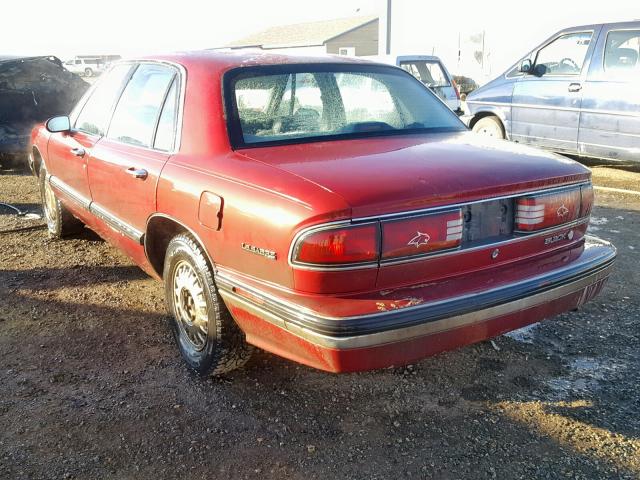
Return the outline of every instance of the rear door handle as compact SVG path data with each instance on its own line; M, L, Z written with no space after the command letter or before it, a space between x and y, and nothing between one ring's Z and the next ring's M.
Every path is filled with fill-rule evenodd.
M568 91L571 92L578 92L580 91L582 87L580 83L571 83L570 85L569 83Z
M84 156L86 152L84 148L80 147L75 147L77 148L73 148L70 150L72 154L79 157L83 157Z
M131 167L126 170L126 173L134 177L134 178L143 179L143 180L147 178L148 174L148 172L144 169L136 169L135 167Z

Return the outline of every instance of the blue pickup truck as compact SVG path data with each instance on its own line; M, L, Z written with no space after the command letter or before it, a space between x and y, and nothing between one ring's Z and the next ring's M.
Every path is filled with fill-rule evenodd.
M528 144L567 154L607 159L640 162L640 21L631 22L581 26L560 31L531 51L503 74L469 95L467 101L470 114L465 119L471 129L482 134Z

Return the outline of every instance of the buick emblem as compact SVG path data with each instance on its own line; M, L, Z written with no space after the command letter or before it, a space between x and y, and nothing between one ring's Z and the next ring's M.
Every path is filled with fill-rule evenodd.
M563 204L557 209L557 214L559 218L563 218L569 213L569 209Z
M409 241L407 245L415 245L417 249L418 248L422 245L427 245L430 239L430 237L428 234L424 233L418 231L416 235Z

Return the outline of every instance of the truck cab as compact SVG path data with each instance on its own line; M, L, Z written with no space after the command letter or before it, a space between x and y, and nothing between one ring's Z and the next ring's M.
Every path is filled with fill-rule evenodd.
M473 131L490 136L503 138L567 154L616 160L640 161L640 21L574 27L558 32L523 57L503 74L469 95L467 101L470 114L465 120Z
M455 113L460 117L463 113L461 105L460 93L452 75L449 72L440 58L432 55L388 55L384 56L369 57L380 62L397 66L410 73L430 89Z

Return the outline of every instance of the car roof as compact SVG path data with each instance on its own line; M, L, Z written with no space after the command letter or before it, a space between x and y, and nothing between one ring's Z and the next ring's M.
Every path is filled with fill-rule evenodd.
M581 25L568 27L561 30L558 32L562 32L567 30L571 30L592 29L602 26L609 28L613 27L616 28L635 28L640 27L640 18L639 20L619 22L606 23Z
M296 55L266 52L259 49L236 49L232 50L204 50L156 55L133 59L133 61L141 61L148 60L173 62L182 65L188 69L193 66L207 66L221 71L237 67L246 67L266 65L299 64L352 64L379 65L380 63L365 59L335 55L317 55L313 56L303 55Z

